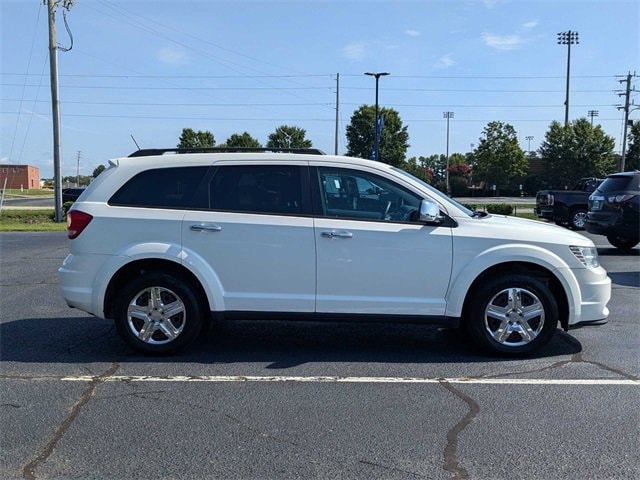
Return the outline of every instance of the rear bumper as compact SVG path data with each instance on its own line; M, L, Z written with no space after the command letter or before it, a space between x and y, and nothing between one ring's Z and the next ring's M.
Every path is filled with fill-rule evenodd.
M591 212L586 222L586 230L590 233L608 236L617 236L625 238L634 238L636 239L640 237L640 231L637 224L623 223L620 216L608 215L600 215L595 218Z
M58 270L59 282L62 289L64 299L69 307L75 308L99 317L103 315L103 306L99 304L98 297L96 294L96 285L101 279L99 273L101 266L105 264L105 255L86 254L78 255L69 254L65 259L62 265Z
M536 207L534 210L535 213L539 218L543 218L549 220L553 220L554 218L554 213L553 208L546 208Z

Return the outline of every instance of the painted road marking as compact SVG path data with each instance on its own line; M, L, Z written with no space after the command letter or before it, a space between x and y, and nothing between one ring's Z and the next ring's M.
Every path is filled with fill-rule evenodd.
M461 384L511 385L601 385L640 386L640 379L538 379L516 378L467 378L463 377L449 378L392 377L308 376L174 376L137 376L113 375L100 378L104 382L199 382L218 383L241 382L287 382L310 383L351 383L412 384L436 384L440 383ZM84 375L63 377L59 380L73 382L89 382L94 381L99 377Z

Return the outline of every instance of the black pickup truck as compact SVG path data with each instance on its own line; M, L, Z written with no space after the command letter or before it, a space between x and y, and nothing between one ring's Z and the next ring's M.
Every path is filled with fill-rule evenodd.
M588 210L588 199L590 195L598 186L603 180L592 177L580 179L571 190L544 190L537 192L535 213L538 217L553 221L559 225L567 226L576 230L580 230L584 229Z

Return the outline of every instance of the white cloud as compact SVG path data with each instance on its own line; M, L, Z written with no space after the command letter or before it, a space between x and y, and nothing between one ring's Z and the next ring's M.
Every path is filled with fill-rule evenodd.
M157 58L162 62L171 65L175 66L179 66L184 65L188 63L188 57L186 53L182 50L174 47L164 47L157 51Z
M445 54L436 62L435 67L435 68L440 69L446 69L456 64L457 62L452 58L450 54Z
M520 47L526 41L521 36L517 35L506 35L502 36L484 32L482 34L482 38L485 44L490 47L494 48L498 50L507 51L516 49Z
M405 34L411 37L417 37L421 35L421 34L419 31L410 29L408 29L404 31Z
M526 22L521 26L526 30L530 30L538 26L539 22L537 20L534 20Z
M366 43L358 42L354 42L349 44L342 49L343 54L349 59L355 61L359 61L364 59L368 57L368 46Z

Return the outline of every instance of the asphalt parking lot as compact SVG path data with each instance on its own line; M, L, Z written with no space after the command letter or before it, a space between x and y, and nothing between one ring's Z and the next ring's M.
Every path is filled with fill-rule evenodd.
M348 478L511 479L640 478L640 246L624 255L609 246L603 237L592 236L613 282L610 323L556 333L550 344L533 358L512 360L486 357L466 345L457 331L417 325L268 322L221 323L187 353L168 358L143 357L130 351L119 339L112 324L65 307L57 283L57 270L67 250L65 233L0 233L0 478L220 479Z

